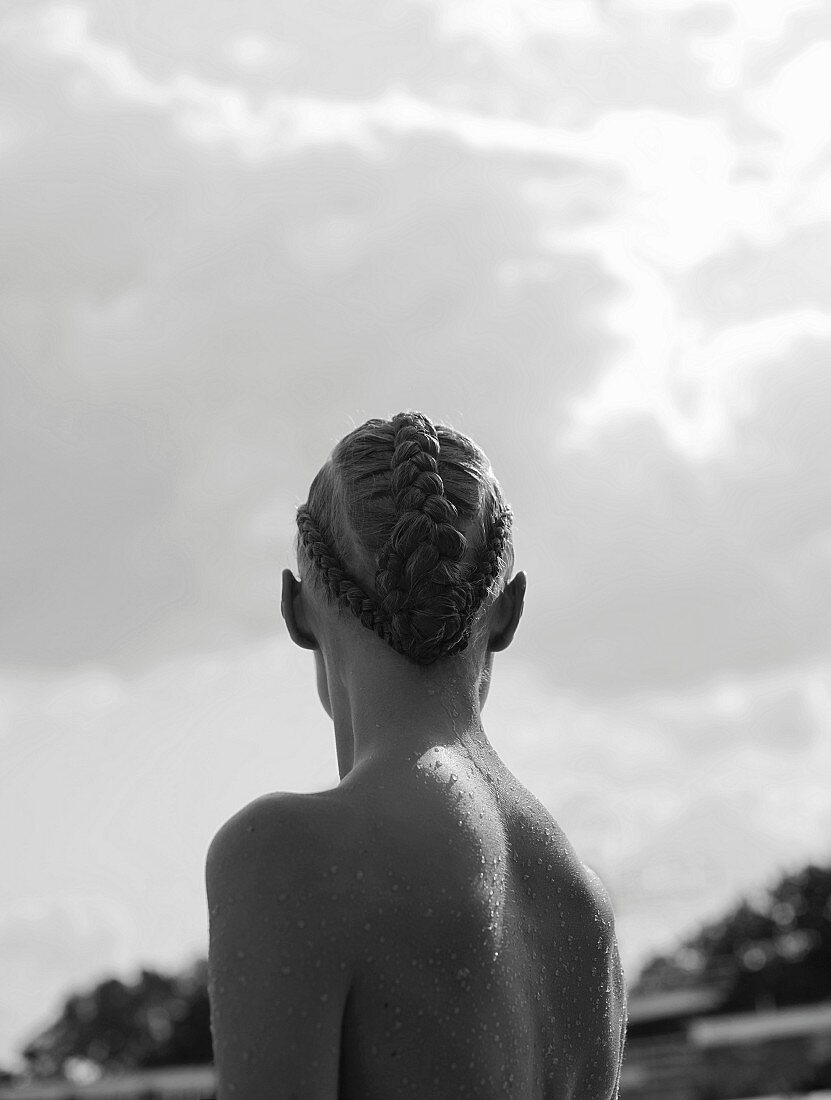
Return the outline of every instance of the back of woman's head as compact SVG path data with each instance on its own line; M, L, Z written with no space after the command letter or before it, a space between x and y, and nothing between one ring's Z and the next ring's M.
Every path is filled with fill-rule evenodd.
M390 421L371 419L347 435L338 443L312 483L306 503L297 509L297 555L305 558L312 583L330 604L349 613L403 655L423 666L466 649L474 623L513 566L512 515L485 454L468 438L449 427L434 424L422 413L409 411L397 414Z

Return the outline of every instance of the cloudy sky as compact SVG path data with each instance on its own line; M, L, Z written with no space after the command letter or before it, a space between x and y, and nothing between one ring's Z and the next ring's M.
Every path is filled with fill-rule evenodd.
M338 783L333 732L314 691L313 657L289 643L279 609L281 568L290 564L294 511L335 441L362 421L414 407L469 434L484 447L515 510L517 565L528 573L527 609L512 649L498 657L484 725L514 773L545 803L611 891L629 981L647 957L805 861L831 859L831 458L827 442L831 410L831 11L820 0L269 0L92 0L74 3L25 1L0 11L0 507L3 515L0 680L0 1065L58 1010L68 991L144 965L178 969L207 950L203 857L213 833L232 812L266 790L318 790Z

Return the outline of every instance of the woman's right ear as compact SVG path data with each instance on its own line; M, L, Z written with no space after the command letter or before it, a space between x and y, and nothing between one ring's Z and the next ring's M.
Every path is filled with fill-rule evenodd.
M302 607L301 582L297 580L289 569L284 569L282 575L282 587L281 612L292 640L301 648L315 650L319 647L304 618Z

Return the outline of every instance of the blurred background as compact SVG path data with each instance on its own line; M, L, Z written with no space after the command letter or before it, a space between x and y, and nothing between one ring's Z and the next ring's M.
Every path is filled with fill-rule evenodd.
M280 571L293 561L294 511L335 442L359 423L412 407L469 435L484 448L515 512L516 568L528 572L527 610L513 646L496 660L484 726L505 763L545 804L610 891L629 986L659 956L677 977L700 970L702 952L678 946L732 913L777 913L719 949L750 974L790 959L817 974L831 860L831 375L831 11L824 0L319 0L201 4L193 0L6 1L0 9L0 507L3 516L0 663L0 1067L24 1069L23 1048L59 1017L70 993L159 971L196 986L208 941L203 862L212 834L241 805L270 790L319 791L338 782L333 730L316 696L312 655L291 644L280 615ZM783 880L814 891L814 903L768 897ZM799 939L799 918L814 911L814 938Z

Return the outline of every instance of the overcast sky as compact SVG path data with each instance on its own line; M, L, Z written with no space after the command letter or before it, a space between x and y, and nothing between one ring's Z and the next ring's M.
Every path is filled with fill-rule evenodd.
M302 3L108 0L48 3L5 3L0 14L0 513L3 519L0 637L0 1065L57 1012L68 992L114 974L132 981L139 965L178 969L207 950L203 855L221 822L266 790L318 790L338 783L334 736L315 693L312 655L290 644L279 611L281 568L291 566L294 511L334 443L358 423L413 407L472 436L487 452L515 513L516 567L528 573L527 607L513 647L497 657L484 726L503 759L546 805L611 891L629 982L645 959L805 861L831 859L831 456L831 154L831 12L822 0L306 0Z

